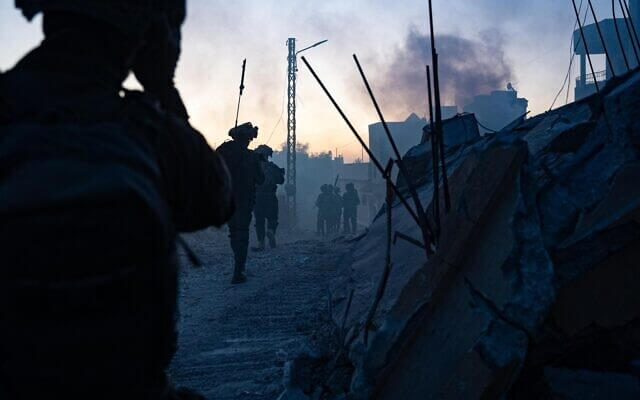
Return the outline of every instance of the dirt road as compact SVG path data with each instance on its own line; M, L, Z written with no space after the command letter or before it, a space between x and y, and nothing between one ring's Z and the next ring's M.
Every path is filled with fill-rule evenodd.
M341 240L322 241L307 233L298 233L280 238L283 243L277 249L259 253L251 252L247 266L249 282L238 286L230 286L232 255L225 230L212 230L186 235L185 239L205 264L204 269L182 268L181 279L179 334L179 349L170 369L170 376L176 384L197 389L209 399L275 399L281 391L283 362L308 345L307 335L312 328L314 316L327 307L326 289L330 280L336 276L339 261L348 250L348 244ZM189 262L181 255L183 266Z

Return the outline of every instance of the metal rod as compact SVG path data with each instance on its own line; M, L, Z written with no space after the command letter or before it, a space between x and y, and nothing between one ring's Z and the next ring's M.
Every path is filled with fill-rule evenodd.
M571 0L572 2L575 13L578 23L585 52L587 56L594 80L595 86L598 93L600 92L599 85L597 81L590 54L588 50L588 47L584 33L583 27L580 18L575 2L575 0Z
M442 167L443 185L446 211L449 212L450 208L450 197L444 152L442 120L441 109L441 103L439 83L438 55L436 50L435 41L433 17L432 4L432 0L428 0L431 42L433 70L434 91L435 107L435 131L438 136L440 155Z
M439 148L440 166L442 177L442 182L444 194L445 205L445 209L447 213L450 211L451 205L450 195L448 182L448 178L445 159L444 138L444 134L441 115L440 94L438 72L438 54L436 53L433 61L434 63L434 81L436 96L436 133L438 137L437 143Z
M430 135L432 163L433 187L433 197L432 202L434 205L434 219L436 227L435 226L436 234L435 232L436 239L439 235L441 226L440 221L439 180L438 157L438 153L437 138L435 134L432 110L431 74L430 72L430 68L427 64L426 68L426 72L428 91L428 100L430 120Z
M630 67L624 47L618 26L618 22L616 17L616 13L615 0L611 0L613 21L616 33L621 52L622 53L625 64L627 71L629 71Z
M615 68L614 70L613 64L604 39L595 11L592 5L592 1L588 0L588 4L590 8L596 27L599 36L606 56L607 62L611 71L612 76L616 78Z
M627 19L627 15L625 11L625 9L622 3L622 0L618 0L623 16L623 20L625 21L625 25L627 29L627 34L628 34L637 63L640 65L640 58L638 50L636 47L636 43L633 39L633 35L631 31L631 28Z
M421 224L417 215L409 205L397 187L391 182L391 178L385 175L384 169L360 136L349 120L335 100L303 55L301 58L303 62L312 74L327 96L352 132L355 136L370 158L371 161L387 181L389 181L392 185L394 192L412 218L417 224Z
M303 50L300 50L295 53L296 55L302 52L307 50L318 46L324 43L328 42L328 39L324 40L323 40L312 45L302 49Z
M638 63L640 64L640 58L637 56L640 51L640 40L638 39L637 32L635 28L635 24L632 18L627 4L625 0L619 0L619 1L627 27L628 33L630 37ZM638 48L636 51L636 44Z
M352 302L355 289L356 288L352 288L349 294L347 303L343 316L340 330L341 346L344 346L345 342L346 334L345 330L347 319L350 309Z
M415 239L401 232L396 231L393 238L393 244L397 243L397 239L401 239L417 247L424 249L424 244L418 240Z
M386 197L386 218L387 232L385 265L376 291L376 295L373 303L368 313L365 322L363 338L365 346L368 344L368 333L372 325L372 322L380 302L384 294L392 266L391 259L392 231L392 217L393 191L388 182L387 184ZM388 173L390 173L391 168L389 167Z
M426 249L433 236L433 232L431 228L418 195L412 179L403 161L389 128L371 88L369 83L356 55L353 53L353 58L355 62L370 97L385 131L387 137L395 154L397 162L400 172L407 183L409 191L413 199L415 208L419 218L423 221L420 225L425 243L425 249Z

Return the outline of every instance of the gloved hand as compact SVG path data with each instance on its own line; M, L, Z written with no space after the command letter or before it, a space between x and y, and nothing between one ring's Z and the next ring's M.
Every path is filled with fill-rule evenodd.
M144 46L138 51L134 60L132 69L137 79L144 88L145 92L155 96L165 110L173 113L186 120L189 118L186 108L174 83L174 76L181 49L181 37L180 26L173 26L166 15L155 18L146 34Z

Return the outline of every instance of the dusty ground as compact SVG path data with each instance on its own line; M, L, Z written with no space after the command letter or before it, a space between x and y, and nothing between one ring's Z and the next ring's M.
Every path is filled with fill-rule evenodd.
M201 269L183 267L181 278L179 337L179 348L169 373L176 384L197 389L209 399L275 399L281 391L282 369L283 363L309 344L307 336L313 327L314 315L326 310L328 282L336 275L339 262L350 246L342 240L319 240L310 232L279 233L281 244L277 249L260 253L250 252L248 263L248 283L237 286L230 285L232 256L225 229L217 230L211 229L184 237L206 266ZM181 260L184 266L189 263L183 254Z

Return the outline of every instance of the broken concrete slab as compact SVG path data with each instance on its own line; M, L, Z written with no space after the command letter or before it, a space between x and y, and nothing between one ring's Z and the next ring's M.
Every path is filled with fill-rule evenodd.
M386 230L384 218L375 219L367 235L355 244L351 266L334 286L335 298L346 298L347 288L356 288L347 328L359 335L350 345L349 357L355 369L351 381L349 396L355 399L490 398L535 398L526 388L545 380L544 368L588 369L631 374L631 362L640 358L640 313L639 298L640 198L637 182L640 178L640 126L634 112L640 108L640 70L612 83L602 94L516 124L505 130L467 143L446 152L452 207L449 214L441 210L441 233L436 254L426 261L422 249L401 241L393 247L393 269L366 345L360 335L383 265L382 241ZM417 149L407 157L428 215L434 215L431 203L433 186L428 147ZM420 239L420 230L401 206L393 207L393 229ZM345 301L334 302L338 316L342 314Z

